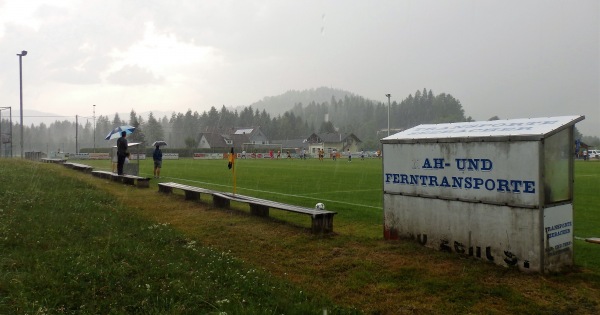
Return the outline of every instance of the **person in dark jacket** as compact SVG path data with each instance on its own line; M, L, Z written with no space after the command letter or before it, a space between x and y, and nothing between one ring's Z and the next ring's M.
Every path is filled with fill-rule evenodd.
M153 151L154 171L154 178L160 178L160 172L162 165L162 152L159 145L156 145L155 150Z
M123 175L123 168L128 149L128 142L126 138L126 133L124 130L121 134L121 136L117 141L117 171L118 175Z

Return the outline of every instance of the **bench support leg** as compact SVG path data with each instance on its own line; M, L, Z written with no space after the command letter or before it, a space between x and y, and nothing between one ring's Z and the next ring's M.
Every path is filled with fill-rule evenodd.
M185 190L185 200L199 200L200 198L200 193L198 192Z
M230 200L225 198L223 198L213 195L213 205L218 208L229 208L230 206Z
M329 233L333 232L333 214L322 214L320 215L316 215L312 217L312 232L315 233Z
M254 204L250 204L250 211L252 215L263 217L268 217L269 215L269 207L261 205Z
M172 187L164 186L159 185L158 187L158 191L160 192L169 194L172 193L173 188Z

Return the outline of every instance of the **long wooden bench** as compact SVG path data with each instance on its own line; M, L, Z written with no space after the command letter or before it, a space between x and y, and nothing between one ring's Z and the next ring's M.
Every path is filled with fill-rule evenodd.
M179 189L184 191L186 200L200 200L200 194L208 194L212 196L213 200L213 205L216 207L225 208L229 208L230 204L230 198L215 191L203 188L192 186L180 184L172 182L168 182L164 183L158 183L158 188L159 192L166 193L172 193L174 188Z
M122 182L125 184L134 185L138 187L139 188L149 188L149 186L150 178L146 177L137 176L133 175L129 175L125 174L126 175L122 175Z
M599 244L600 244L600 238L593 237L591 238L586 238L585 241L590 243Z
M45 163L58 163L58 164L66 162L66 159L52 158L41 158L41 161Z
M220 192L198 187L180 184L172 182L166 183L158 183L159 192L168 193L172 193L173 189L180 189L184 191L186 200L199 200L201 193L212 195L214 205L218 207L229 208L231 201L249 204L251 215L264 217L268 217L270 208L286 211L303 214L311 216L311 229L313 233L329 233L333 231L333 218L336 212L303 207L262 199L243 195Z
M81 171L87 172L91 172L93 171L93 167L88 165L78 163L66 162L62 164L69 168Z
M250 205L251 213L258 216L267 217L269 216L269 209L272 208L280 210L310 215L312 221L311 228L314 233L328 233L333 231L333 218L336 212L325 210L321 210L314 208L310 208L287 204L253 197L236 194L224 193L225 195L230 197L234 201L246 203Z
M101 171L97 170L91 172L94 176L106 179L112 179L112 176L117 174L107 171Z
M149 184L150 178L146 177L142 177L133 175L119 175L115 173L107 171L92 171L92 175L106 179L108 179L130 185L134 185L140 188L149 188Z

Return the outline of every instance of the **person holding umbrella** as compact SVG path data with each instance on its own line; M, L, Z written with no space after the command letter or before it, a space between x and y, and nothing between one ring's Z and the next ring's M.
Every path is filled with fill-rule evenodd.
M117 171L118 175L123 175L123 168L128 148L128 142L126 138L127 133L126 131L122 131L121 133L121 137L117 139Z
M119 175L123 175L123 167L125 160L126 154L128 150L128 143L126 139L126 135L134 132L136 128L132 126L127 125L123 125L115 128L105 137L105 140L112 140L117 138L117 172ZM118 136L121 135L121 137Z
M155 144L155 149L153 153L154 169L154 178L160 178L160 172L162 165L162 151L160 150L160 146L159 144Z

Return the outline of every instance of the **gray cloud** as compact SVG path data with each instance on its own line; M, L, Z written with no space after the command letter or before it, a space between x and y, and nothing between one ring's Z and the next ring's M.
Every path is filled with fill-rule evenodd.
M168 104L154 104L156 110L163 110L162 106L184 112L191 106L199 111L224 104L228 106L247 105L266 96L279 94L291 89L298 90L326 86L344 89L374 100L386 101L384 94L392 93L392 100L400 101L409 94L424 88L451 94L460 100L467 114L480 121L496 115L506 118L583 114L587 118L577 126L585 134L600 135L600 42L599 1L585 0L575 2L530 0L517 2L461 0L457 1L284 1L197 1L193 0L159 1L106 1L49 2L32 13L38 20L38 29L17 21L0 21L4 31L0 39L0 68L10 70L0 74L0 102L11 103L18 97L16 53L23 49L29 50L24 71L29 86L35 86L40 96L29 100L30 106L41 106L45 87L50 81L110 90L111 86L151 84L161 88L161 97L172 94ZM180 42L201 48L210 47L216 61L173 65L164 72L146 65L122 62L126 52L142 42L150 22L158 35L170 36ZM167 53L156 58L156 64L186 57L185 53L174 56ZM1 11L18 2L0 1Z
M147 69L144 69L138 66L125 66L119 70L111 73L107 76L107 81L113 84L120 85L138 85L159 84L164 82L164 78L156 77L152 72Z

